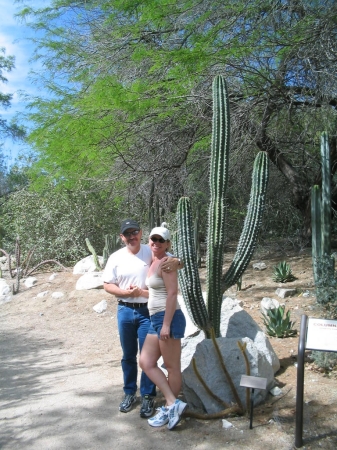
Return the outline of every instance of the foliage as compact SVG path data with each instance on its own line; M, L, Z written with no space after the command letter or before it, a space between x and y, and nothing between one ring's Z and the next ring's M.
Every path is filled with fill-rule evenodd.
M6 137L17 138L23 138L25 134L24 129L18 125L15 121L9 123L4 119L0 115L0 141ZM14 56L5 56L5 48L0 48L0 82L4 83L8 81L3 73L4 71L9 72L15 67L15 60ZM12 100L13 96L12 94L0 92L0 106L5 109L9 107Z
M264 325L266 326L267 331L268 335L275 337L282 338L293 336L297 334L297 330L293 329L295 322L290 321L290 311L288 310L285 315L285 308L281 306L280 307L267 310L267 315L262 313Z
M316 351L312 351L311 356L317 366L322 368L326 370L326 371L330 371L337 367L337 353L333 352Z
M51 185L42 192L31 192L27 187L9 195L6 201L2 206L2 214L1 223L4 230L3 247L8 249L9 254L13 252L17 235L20 236L21 250L24 257L34 248L32 264L36 264L42 260L56 259L66 265L77 261L88 254L84 238L89 237L92 244L96 247L98 252L102 252L104 244L104 235L115 230L119 230L120 216L116 204L109 200L109 192L104 191L94 192L88 190L82 182L76 190L59 189L55 186Z
M79 179L98 178L135 186L131 201L144 194L148 203L150 187L144 180L150 176L156 178L156 190L167 211L172 211L172 205L183 195L192 195L197 189L207 193L208 145L211 111L208 93L214 75L220 73L226 77L232 93L232 145L239 170L233 169L233 176L243 173L244 192L247 198L247 155L252 161L257 147L266 152L278 171L278 181L283 186L274 194L271 210L277 208L281 191L289 195L289 204L300 212L306 234L310 229L309 207L310 189L320 173L320 162L316 147L318 130L325 124L335 140L337 65L336 1L331 0L316 2L284 0L258 1L248 3L244 1L196 0L144 2L100 0L79 3L72 0L58 0L39 8L24 6L20 15L35 29L36 58L41 58L45 70L36 76L52 93L49 99L35 98L31 104L34 129L29 138L39 153L36 181L42 182L41 169L53 176L60 183L66 181L68 187ZM337 164L332 164L332 174L336 170ZM229 201L236 200L233 192Z
M272 276L273 281L278 282L284 283L293 281L296 279L292 272L292 270L290 266L285 260L274 266L273 273L273 278Z

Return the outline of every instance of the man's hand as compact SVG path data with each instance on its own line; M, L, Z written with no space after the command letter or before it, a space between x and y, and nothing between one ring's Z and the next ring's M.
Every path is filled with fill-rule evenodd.
M182 268L180 262L179 258L173 257L164 257L162 260L160 267L162 271L168 273L176 271L180 268Z
M127 296L130 297L134 298L141 297L148 297L147 292L148 294L148 291L144 289L142 289L136 286L130 285L129 289L126 290L128 294Z

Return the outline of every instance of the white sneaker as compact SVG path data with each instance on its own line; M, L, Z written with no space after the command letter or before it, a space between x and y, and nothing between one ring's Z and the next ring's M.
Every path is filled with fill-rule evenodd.
M169 421L168 413L168 409L162 406L163 407L157 408L158 413L154 416L149 419L148 420L149 425L155 427L160 427L168 423Z
M174 404L169 407L168 410L168 419L169 419L167 428L170 430L174 428L180 421L181 420L181 416L187 406L187 404L178 399L177 399Z

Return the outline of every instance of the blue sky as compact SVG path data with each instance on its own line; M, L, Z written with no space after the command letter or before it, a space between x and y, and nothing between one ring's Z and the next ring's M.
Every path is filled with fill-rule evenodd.
M24 104L20 97L20 90L32 96L42 92L29 80L29 72L33 66L29 61L33 52L33 47L25 37L32 35L32 31L20 23L14 16L14 15L23 4L14 3L14 0L0 0L0 47L6 48L6 56L12 55L15 56L15 69L8 73L4 72L3 74L8 80L6 84L0 83L0 90L4 93L13 93L13 98L10 109L5 110L0 107L0 114L3 119L10 120L16 113L24 110ZM18 155L29 150L25 145L15 143L7 138L2 148L2 152L7 158L8 165L12 165ZM37 0L29 3L37 6L40 4L47 5L48 1Z

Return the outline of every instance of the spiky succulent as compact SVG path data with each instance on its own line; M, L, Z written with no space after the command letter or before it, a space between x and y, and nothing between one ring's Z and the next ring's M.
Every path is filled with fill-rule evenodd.
M272 276L273 281L278 282L284 283L293 281L296 279L292 272L292 270L290 266L286 261L281 262L275 266L274 265L273 278Z
M295 323L290 320L290 313L289 309L285 314L285 308L281 306L277 308L269 309L266 314L262 313L263 319L264 324L266 327L267 334L274 337L283 338L296 335L297 334L297 330L293 328Z

